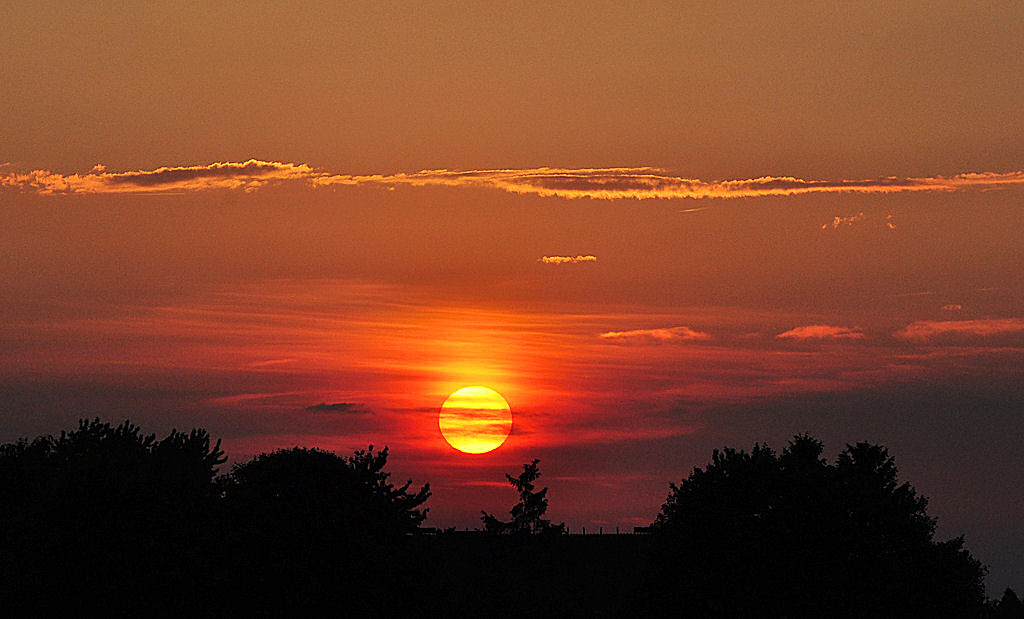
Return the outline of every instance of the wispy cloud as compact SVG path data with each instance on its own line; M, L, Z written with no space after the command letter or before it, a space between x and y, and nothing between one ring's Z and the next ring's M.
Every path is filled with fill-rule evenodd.
M965 338L983 338L1004 335L1024 335L1024 319L1016 318L1002 318L998 319L986 319L955 321L917 321L894 333L897 338L913 342L951 342Z
M686 326L677 326L668 328L644 329L624 331L609 331L600 334L600 338L621 342L658 343L671 343L710 340L711 334L694 330Z
M672 175L659 168L640 167L636 168L545 168L462 171L434 170L388 175L355 176L349 175L324 175L314 180L315 185L361 185L366 184L423 186L428 185L488 187L515 193L569 198L620 199L687 198L731 198L794 195L812 193L888 193L912 191L951 191L972 187L989 189L1002 186L1024 184L1024 172L993 173L989 172L930 177L890 177L862 180L811 180L785 176L768 176L749 179L709 181Z
M822 324L800 326L778 334L776 337L782 339L805 340L844 339L861 339L865 338L865 334L857 328L853 328L834 326Z
M301 164L250 159L244 162L221 162L202 165L161 167L153 170L109 172L100 165L86 173L66 175L46 170L0 174L0 186L46 194L158 192L228 189L252 190L272 182L301 181L318 187L333 186L438 186L491 188L513 193L566 198L618 199L729 198L795 195L813 193L887 193L917 191L954 191L967 188L990 189L1024 184L1024 171L966 173L949 176L827 180L779 176L710 181L675 175L663 169L650 167L493 169L464 171L441 169L408 173L357 175L337 173Z
M25 173L12 173L0 176L0 186L47 194L147 193L158 193L226 189L251 191L269 183L312 178L318 174L306 164L284 163L251 159L241 163L227 162L202 165L160 167L153 170L144 170L121 172L107 172L105 166L97 165L87 173L66 175L44 170L37 170Z
M577 264L597 261L597 257L593 255L560 256L559 256L544 256L537 260L544 264L554 264L558 265L567 264Z
M354 415L358 415L373 414L370 410L361 404L344 402L334 403L328 403L322 402L318 404L306 407L304 410L309 412L326 413L336 413Z

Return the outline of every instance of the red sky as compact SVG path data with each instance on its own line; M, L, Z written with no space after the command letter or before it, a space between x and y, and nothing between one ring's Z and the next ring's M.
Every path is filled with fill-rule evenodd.
M128 417L154 433L201 424L223 440L234 462L261 451L300 444L347 452L370 444L391 446L394 475L432 483L430 526L476 526L480 509L501 513L514 501L502 475L538 456L554 519L590 529L649 523L674 482L709 459L711 448L767 441L780 450L791 435L806 431L824 440L830 455L858 439L884 443L938 516L940 536L966 535L971 552L990 566L989 588L1022 587L1024 427L1024 119L1018 111L1024 87L1024 10L1015 4L970 6L954 3L762 4L570 3L364 3L360 8L261 2L167 9L164 5L9 6L0 46L0 320L0 441L59 431L84 416ZM478 457L454 452L439 435L435 416L446 395L465 385L486 385L507 397L516 419L506 445Z

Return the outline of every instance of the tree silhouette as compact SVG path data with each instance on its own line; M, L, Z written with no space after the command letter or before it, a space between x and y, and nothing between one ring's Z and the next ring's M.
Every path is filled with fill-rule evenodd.
M209 434L203 429L194 429L188 434L173 430L164 440L157 440L155 435L143 435L138 427L126 421L115 427L98 419L80 420L78 429L68 432L62 431L59 437L43 436L31 441L24 439L0 446L0 486L16 507L38 511L42 504L57 501L67 506L121 506L154 501L177 505L183 501L206 501L216 496L216 490L212 484L219 465L225 461L219 440L211 447Z
M209 433L196 428L187 434L173 430L164 440L157 440L155 435L143 435L138 427L126 421L117 426L95 420L80 420L77 430L61 433L59 437L45 436L0 446L0 491L6 499L2 517L5 531L56 529L66 521L77 529L96 527L113 532L154 526L158 520L167 525L184 513L209 508L218 495L213 481L219 465L225 461L219 440L211 447Z
M226 531L225 544L235 567L228 584L233 588L232 597L252 613L284 616L315 610L323 604L345 607L346 614L400 607L404 602L392 588L410 561L404 549L407 535L417 529L428 511L420 507L430 496L429 484L410 492L411 481L396 487L385 470L388 456L387 448L375 453L371 447L346 457L318 449L296 448L279 450L236 465L223 482L226 519L235 526Z
M519 495L519 502L514 505L510 511L512 518L511 522L505 522L484 511L480 513L485 530L492 533L561 533L564 529L564 523L553 525L543 517L548 507L547 488L536 491L534 482L539 478L539 459L534 459L532 463L524 464L522 473L517 477L506 474L507 480Z
M347 458L318 449L294 448L260 455L248 462L236 465L224 483L225 497L228 507L242 517L258 522L263 526L291 528L306 534L315 533L331 536L392 536L413 532L426 517L427 509L418 509L430 496L429 483L415 492L409 492L411 479L398 488L389 482L390 473L384 471L388 456L387 447L375 454L371 445L368 450L359 450Z
M1024 604L1011 588L1006 588L1000 600L992 602L988 617L995 619L1024 619Z
M927 502L909 483L899 483L895 463L884 447L863 443L847 446L832 465L822 459L822 443L808 436L796 436L780 456L764 445L755 445L750 453L727 448L713 451L711 464L695 470L678 485L674 484L653 526L660 542L657 568L667 596L676 602L683 600L699 614L710 616L736 616L756 612L768 616L972 616L978 613L984 602L983 569L963 547L963 538L942 542L932 541L936 522L925 513Z
M46 615L46 604L55 600L48 592L57 589L69 597L77 597L85 609L90 600L113 614L127 611L141 598L167 588L193 589L207 565L219 492L213 480L224 459L219 440L212 447L208 432L197 428L188 433L173 430L162 441L126 421L117 426L96 419L80 421L76 430L0 446L0 497L4 497L0 518L0 575L3 593L44 606L35 611Z

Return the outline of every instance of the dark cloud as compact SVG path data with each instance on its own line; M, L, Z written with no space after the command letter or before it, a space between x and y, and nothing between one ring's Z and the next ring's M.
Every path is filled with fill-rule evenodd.
M372 411L361 404L344 402L334 403L328 403L322 402L318 404L306 407L305 411L320 413L337 413L351 415L364 415L373 414Z

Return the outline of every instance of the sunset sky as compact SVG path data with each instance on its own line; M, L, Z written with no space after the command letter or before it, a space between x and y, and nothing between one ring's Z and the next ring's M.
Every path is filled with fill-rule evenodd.
M428 526L478 527L480 510L504 514L516 499L503 475L538 457L553 521L605 531L652 522L670 487L722 445L747 448L760 441L781 449L796 432L822 438L828 457L860 439L885 444L938 519L940 539L964 534L971 552L990 568L989 595L1024 583L1024 4L950 2L477 2L3 3L0 75L0 442L72 428L80 417L129 418L151 433L201 426L223 440L232 463L275 448L301 445L339 451L388 445L394 477L432 483ZM484 455L462 454L444 442L437 415L448 394L468 385L492 388L508 400L515 422L505 445Z

